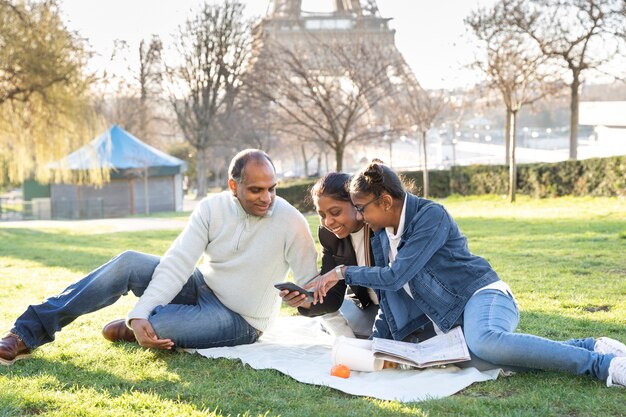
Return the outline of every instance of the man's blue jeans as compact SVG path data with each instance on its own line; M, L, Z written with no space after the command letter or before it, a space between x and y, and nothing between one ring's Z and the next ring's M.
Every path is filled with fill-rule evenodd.
M594 338L576 339L559 342L528 334L513 333L519 321L518 309L513 297L498 290L490 289L477 292L471 297L464 310L464 333L470 351L481 359L499 365L533 369L566 371L575 374L588 374L602 381L607 380L609 364L615 355L603 355L594 352Z
M58 295L46 299L42 304L30 306L17 320L12 331L22 338L27 347L32 349L54 340L54 334L83 314L93 312L110 305L131 291L139 298L145 291L160 260L160 257L127 250L70 286ZM257 331L239 315L223 305L206 284L200 271L196 269L178 295L167 305L157 307L148 319L159 338L170 338L178 347L191 348L203 348L249 344L257 340Z

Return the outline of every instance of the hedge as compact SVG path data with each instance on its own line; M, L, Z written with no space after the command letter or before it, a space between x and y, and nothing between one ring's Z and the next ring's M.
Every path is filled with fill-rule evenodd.
M315 211L312 202L309 196L310 187L317 181L315 179L304 181L300 181L296 184L287 184L283 185L279 184L277 188L277 194L289 202L301 212L306 212Z
M517 192L538 198L555 197L568 195L579 196L626 196L626 156L616 156L605 158L598 158L576 161L566 161L555 163L518 164ZM497 194L508 194L508 165L474 165L472 166L454 166L450 170L434 171L429 172L430 196L440 198L453 194L464 195ZM303 212L312 211L313 206L308 193L311 186L315 183L314 179L291 184L280 184L276 192ZM408 183L412 183L414 192L420 196L423 190L422 171L406 171L400 173Z

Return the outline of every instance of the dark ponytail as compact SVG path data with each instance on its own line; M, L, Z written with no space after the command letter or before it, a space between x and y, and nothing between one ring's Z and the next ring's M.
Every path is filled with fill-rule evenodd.
M377 197L381 195L385 192L395 199L403 199L405 191L402 181L399 176L379 160L375 159L365 168L357 173L352 179L349 186L349 192L352 194L372 194Z

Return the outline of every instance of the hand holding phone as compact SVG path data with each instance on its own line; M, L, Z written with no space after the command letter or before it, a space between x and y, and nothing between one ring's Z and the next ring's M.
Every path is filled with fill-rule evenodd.
M308 291L297 285L291 282L280 282L282 283L277 283L273 285L278 289L282 291L284 290L288 290L290 292L298 291L300 294L304 294L308 297L305 299L309 302L313 300L313 292Z

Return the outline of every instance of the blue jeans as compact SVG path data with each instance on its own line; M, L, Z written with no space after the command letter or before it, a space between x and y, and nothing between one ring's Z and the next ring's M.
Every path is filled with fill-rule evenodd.
M586 374L603 381L607 380L609 364L615 355L603 355L594 352L594 338L576 339L559 342L536 336L514 332L519 320L518 309L512 296L497 290L491 289L480 291L472 296L466 305L464 312L464 333L470 351L479 358L491 363L508 367L532 369L564 371L575 374Z
M127 250L70 286L58 295L46 299L42 304L30 306L16 321L12 331L22 338L27 347L32 349L54 340L55 333L82 315L93 312L110 305L131 291L139 298L150 283L154 270L160 261L160 257ZM170 338L178 347L191 348L203 348L249 344L257 340L257 331L239 315L223 305L207 285L200 271L196 269L178 295L167 305L157 307L152 313L149 320L159 338Z

